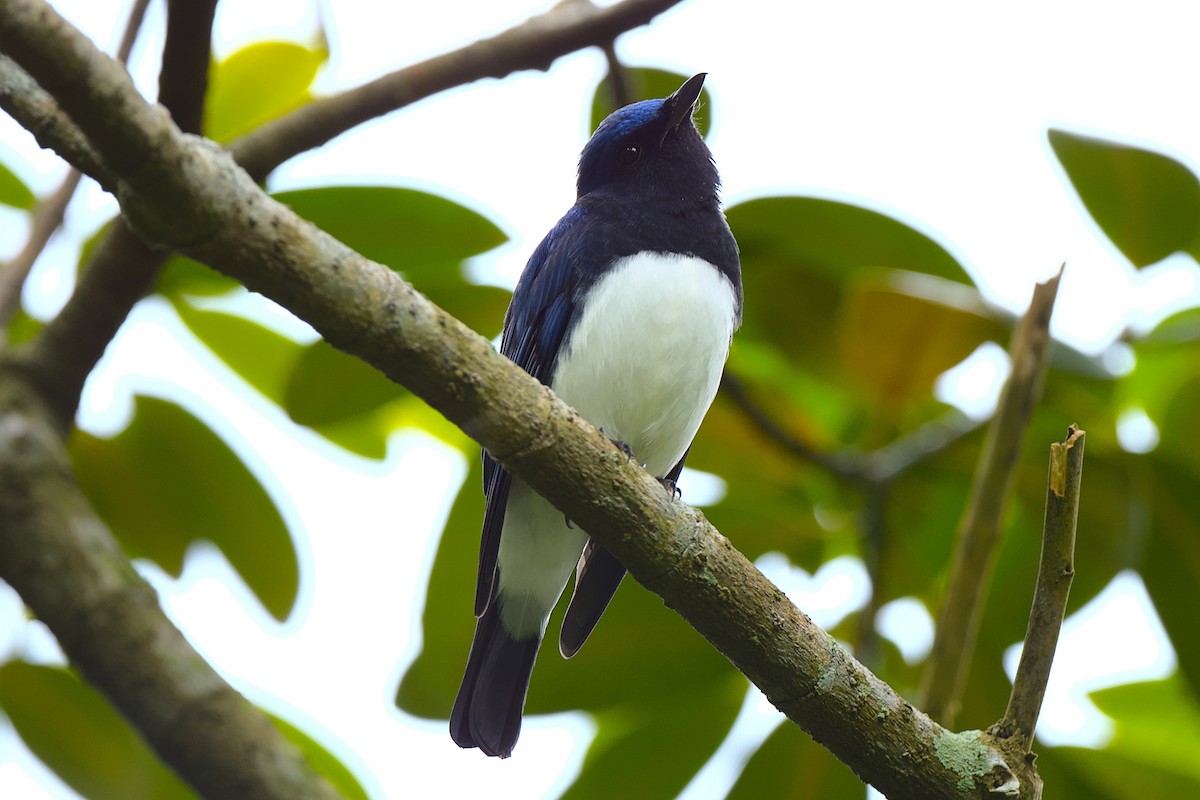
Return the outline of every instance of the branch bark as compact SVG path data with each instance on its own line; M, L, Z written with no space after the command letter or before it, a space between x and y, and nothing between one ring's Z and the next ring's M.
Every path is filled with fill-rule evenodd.
M956 548L937 623L932 651L923 677L922 694L926 711L945 725L953 725L972 660L995 555L999 544L1004 511L1011 494L1028 421L1042 390L1049 355L1049 326L1062 271L1056 277L1036 286L1028 309L1017 325L1010 349L1012 371L999 400L998 408L986 435L967 508L960 524Z
M360 124L443 91L486 78L501 78L521 70L546 70L555 59L590 46L605 46L620 34L648 23L680 0L626 0L600 9L587 0L562 0L551 9L496 36L398 70L347 92L319 99L265 125L230 144L230 150L240 165L259 182L285 160L321 145Z
M0 329L5 329L19 307L22 288L37 259L44 250L50 239L62 224L67 207L82 177L82 173L75 167L71 167L59 187L48 197L39 203L34 214L28 239L18 254L0 268ZM136 41L150 0L135 0L115 55L116 61L126 63ZM0 330L0 344L4 341L4 331Z
M270 198L220 148L182 133L138 97L124 72L113 68L89 43L36 0L4 0L0 5L0 45L52 93L117 174L122 208L141 234L215 266L305 318L330 342L367 361L429 402L612 551L640 582L676 609L764 691L772 702L869 782L893 799L975 797L1000 785L1017 797L1013 773L987 733L951 733L904 701L805 616L695 510L664 494L657 482L541 384L494 351L489 343L428 301L393 272L358 255ZM9 556L0 550L0 568L8 572ZM10 537L0 541L0 548L21 546Z
M19 369L0 365L0 560L0 576L12 585L38 617L49 626L76 668L137 726L161 757L204 797L259 799L336 798L336 794L261 712L228 685L193 649L163 614L153 589L138 575L74 483L57 423L30 389Z
M1007 710L996 731L1003 738L1016 737L1017 746L1024 752L1029 752L1047 685L1074 575L1074 555L1085 440L1085 432L1072 425L1064 442L1052 444L1041 555L1033 602L1026 635Z

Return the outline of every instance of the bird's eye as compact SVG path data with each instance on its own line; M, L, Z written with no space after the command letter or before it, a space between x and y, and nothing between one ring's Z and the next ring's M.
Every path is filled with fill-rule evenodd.
M640 160L642 153L641 147L637 145L627 145L620 150L617 155L618 164L623 167L628 167Z

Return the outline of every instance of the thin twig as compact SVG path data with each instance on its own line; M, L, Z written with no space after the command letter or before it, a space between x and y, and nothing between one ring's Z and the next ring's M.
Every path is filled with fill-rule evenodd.
M1002 393L997 412L988 428L968 504L959 527L956 548L937 624L933 648L923 679L924 710L949 727L956 716L975 647L995 554L999 544L1003 515L1013 487L1027 423L1041 394L1050 348L1049 325L1062 272L1061 268L1057 276L1035 287L1030 306L1017 325L1010 349L1012 371Z
M66 210L83 176L76 167L70 167L60 186L48 197L39 203L31 221L29 237L19 253L6 264L0 266L0 344L4 338L4 331L19 307L22 288L31 270L53 235L62 224ZM150 0L135 0L115 55L117 62L126 63L138 36Z
M21 250L10 260L0 267L0 343L6 338L5 332L9 323L19 308L22 289L31 270L53 235L62 224L66 209L82 177L82 173L71 167L62 183L50 196L39 202L31 220L30 232Z
M996 732L1002 738L1017 736L1021 752L1029 752L1047 685L1074 575L1074 556L1085 439L1085 432L1071 425L1064 443L1052 443L1041 555L1034 595L1027 631L1007 710Z
M68 303L30 345L31 378L37 382L65 428L73 418L84 382L134 305L150 288L168 252L150 248L129 228L124 218L120 216L93 252ZM167 30L159 81L159 100L183 131L199 132L211 50L211 28L217 0L171 0L168 5Z
M564 0L547 11L497 35L401 69L343 93L321 98L277 119L230 143L229 149L239 164L257 180L261 180L280 164L306 150L318 147L353 127L443 91L486 78L501 78L525 69L546 70L559 57L590 46L602 46L628 30L646 24L681 0L625 0L602 8L581 0Z
M727 368L723 373L720 387L725 396L732 400L758 429L770 439L797 458L819 465L836 476L856 484L871 480L865 470L866 459L860 452L828 453L819 450L790 434L751 398L742 380Z
M635 98L633 97L629 79L628 71L616 53L615 40L604 43L602 47L608 67L608 74L605 80L613 109L621 108L633 102Z

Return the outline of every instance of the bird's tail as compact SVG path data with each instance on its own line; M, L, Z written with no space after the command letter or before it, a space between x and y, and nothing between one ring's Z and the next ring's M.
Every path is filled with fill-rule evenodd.
M522 715L531 674L542 635L525 640L516 640L501 625L499 603L492 602L483 616L478 619L465 673L450 718L450 733L455 743L464 748L477 747L487 755L507 758L511 753L520 733Z

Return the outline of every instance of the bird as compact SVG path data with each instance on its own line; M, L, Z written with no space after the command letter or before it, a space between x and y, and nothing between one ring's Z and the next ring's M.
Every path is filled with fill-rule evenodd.
M586 144L578 162L576 202L536 247L520 277L504 319L500 352L550 388L630 455L673 494L695 435L716 394L733 335L741 323L743 296L738 246L721 210L718 173L712 156L692 117L707 74L700 72L669 96L626 105L604 119ZM485 506L475 600L476 627L462 682L450 716L450 733L455 744L501 758L509 758L517 741L533 666L551 613L574 571L575 585L558 640L561 656L572 658L591 633L627 570L615 557L483 451Z

